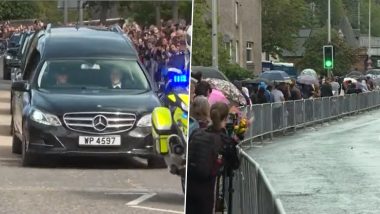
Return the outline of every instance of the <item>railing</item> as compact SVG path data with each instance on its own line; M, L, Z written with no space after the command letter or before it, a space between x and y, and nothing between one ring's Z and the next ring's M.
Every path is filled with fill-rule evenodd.
M239 169L235 171L233 179L233 190L232 207L227 207L231 213L236 214L286 214L280 201L277 197L264 172L257 162L256 162L247 154L240 148L239 148L241 160L241 165ZM226 201L228 201L228 192L226 192ZM226 182L226 188L228 191L228 182Z
M309 125L319 123L349 114L352 114L363 110L367 110L376 107L380 106L380 91L373 91L373 92L321 98L282 102L283 103L275 103L259 104L246 107L241 110L246 113L248 118L254 117L254 122L247 132L243 143L250 142L255 138L267 136L272 137L274 133L284 131L291 129L295 129Z
M272 103L248 106L241 110L246 113L248 118L254 117L254 122L247 132L244 141L239 145L246 145L246 143L252 142L255 138L268 136L272 138L274 133L279 132L284 132L290 129L295 129L318 123L322 123L329 120L380 106L380 91L374 91L372 92L322 98L290 101L279 103ZM285 214L282 204L280 200L275 193L264 172L257 162L240 148L241 166L234 174L233 187L234 192L232 200L233 202L230 210L234 214Z

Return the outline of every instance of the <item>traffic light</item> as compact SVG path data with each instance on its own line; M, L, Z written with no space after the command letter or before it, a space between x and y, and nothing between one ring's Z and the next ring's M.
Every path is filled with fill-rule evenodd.
M323 58L324 68L327 69L333 69L334 65L334 55L333 46L331 45L327 45L323 46Z

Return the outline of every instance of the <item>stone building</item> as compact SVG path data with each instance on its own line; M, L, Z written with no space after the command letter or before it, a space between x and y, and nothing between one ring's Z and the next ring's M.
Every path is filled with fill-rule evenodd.
M223 35L223 39L230 55L232 61L237 63L242 67L246 68L256 74L261 73L262 33L261 26L261 0L218 0L219 20L218 30Z

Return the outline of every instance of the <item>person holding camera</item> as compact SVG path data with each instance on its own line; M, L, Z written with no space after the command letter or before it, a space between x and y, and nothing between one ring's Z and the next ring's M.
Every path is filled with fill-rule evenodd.
M227 129L230 113L230 109L228 105L224 103L218 102L211 106L210 113L210 118L212 123L208 128L195 130L190 136L188 150L188 167L187 178L186 211L187 214L210 214L215 213L216 197L217 188L216 187L216 181L219 174L220 170L226 166L235 166L239 163L233 163L230 161L238 162L236 147L237 142L231 136L227 135ZM226 151L227 149L231 151Z

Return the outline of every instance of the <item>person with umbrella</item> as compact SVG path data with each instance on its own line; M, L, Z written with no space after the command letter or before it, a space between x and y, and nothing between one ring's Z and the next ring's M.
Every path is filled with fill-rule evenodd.
M279 84L277 84L270 94L272 94L274 99L273 112L273 120L274 118L273 128L276 129L280 128L283 120L282 116L282 102L286 101L283 93L281 90L281 85Z
M234 81L234 83L233 83L236 87L241 93L244 97L248 106L249 105L251 104L251 101L249 97L246 93L243 92L243 89L242 82L238 81Z
M265 98L266 102L271 102L271 100L273 100L271 95L271 91L268 88L270 87L264 82L260 82L259 85L259 89L261 89L264 93ZM263 98L262 100L264 100Z
M341 87L337 80L337 77L333 78L333 81L330 83L331 85L334 96L339 95L340 95L340 89Z
M209 97L210 93L211 95L212 90L211 86L208 82L204 81L199 81L201 82L198 82L195 88L195 96L202 96Z
M366 76L367 84L367 86L370 91L374 90L374 82L371 78L370 76Z
M293 78L292 81L292 83L290 85L290 100L298 100L302 99L302 97L300 89L298 89L297 85L296 87L296 82Z
M224 95L229 101L231 103L233 102L238 104L240 106L245 106L247 105L247 101L245 97L241 91L233 84L231 82L219 79L211 78L207 78L203 80L207 82L211 85L211 86L213 90L215 89L221 91Z
M330 80L328 79L327 78L323 84L322 83L321 90L321 97L329 97L333 96L333 92L332 87L330 83Z
M352 80L348 80L347 82L348 86L347 84L347 89L345 93L348 94L352 94L357 93L356 86L356 85Z

